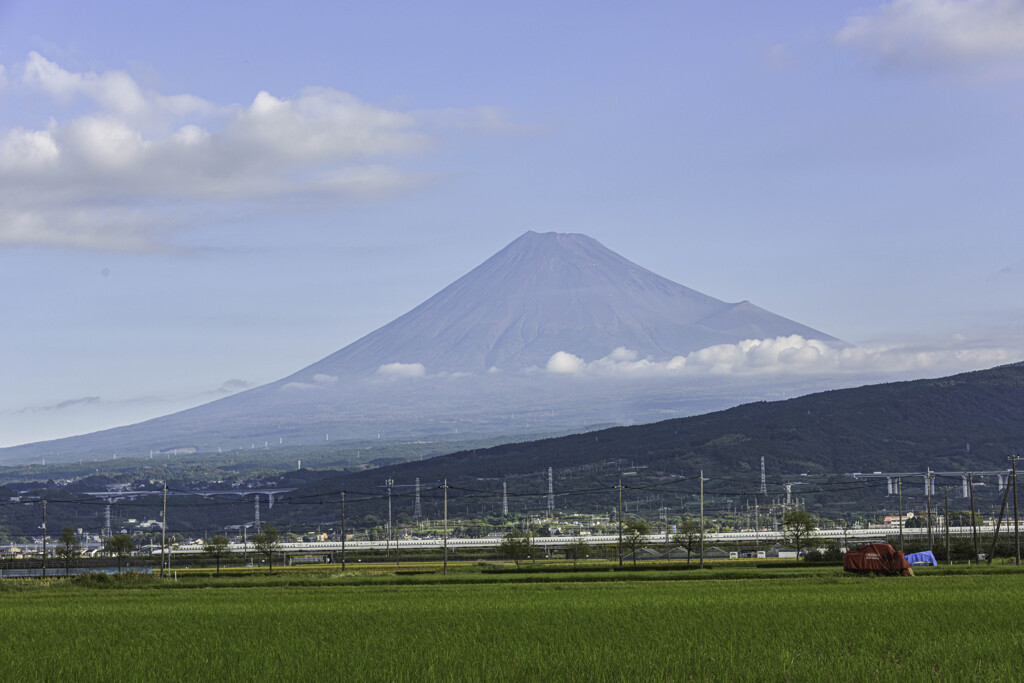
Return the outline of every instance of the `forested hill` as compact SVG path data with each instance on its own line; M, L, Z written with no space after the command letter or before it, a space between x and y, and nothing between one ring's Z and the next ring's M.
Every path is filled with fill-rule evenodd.
M331 478L312 486L307 492L334 490L376 490L386 477L407 485L418 476L425 485L447 478L449 483L528 476L540 479L550 466L555 472L598 471L613 476L616 471L639 469L652 476L690 475L701 469L714 476L756 474L763 455L770 474L823 474L882 471L993 469L1007 467L1006 455L1024 447L1024 362L945 378L884 384L818 393L784 401L752 403L712 414L464 452Z

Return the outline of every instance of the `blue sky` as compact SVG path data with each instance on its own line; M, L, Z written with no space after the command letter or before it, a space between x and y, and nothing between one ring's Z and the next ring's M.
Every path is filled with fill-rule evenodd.
M1009 0L731 3L325 3L294 7L262 3L0 2L0 446L84 432L162 414L281 377L348 344L416 305L527 230L583 232L658 274L727 301L746 300L856 344L887 368L934 374L1024 359L1024 241L1020 162L1024 145L1024 3Z

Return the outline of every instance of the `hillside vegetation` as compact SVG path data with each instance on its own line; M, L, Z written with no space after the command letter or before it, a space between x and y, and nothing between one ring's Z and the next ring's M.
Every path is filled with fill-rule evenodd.
M783 401L751 403L719 412L637 426L613 428L569 436L460 452L428 460L346 475L320 484L358 489L386 476L407 481L419 476L423 481L502 478L544 471L547 467L600 469L601 464L618 463L614 470L644 469L678 476L699 471L718 476L757 473L762 455L770 472L813 475L881 471L1006 469L1006 456L1024 444L1024 362L945 378L876 385L818 393Z

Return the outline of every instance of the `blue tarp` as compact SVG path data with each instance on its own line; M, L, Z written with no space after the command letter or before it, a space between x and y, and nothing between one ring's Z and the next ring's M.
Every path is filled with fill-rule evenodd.
M908 554L905 556L907 561L912 565L924 565L939 566L932 551L924 551L922 552Z

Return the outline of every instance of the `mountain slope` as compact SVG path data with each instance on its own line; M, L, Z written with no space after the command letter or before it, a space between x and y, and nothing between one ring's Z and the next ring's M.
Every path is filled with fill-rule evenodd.
M798 480L803 475L834 475L855 472L1007 470L1007 455L1019 452L1024 439L1024 362L937 379L892 383L823 392L782 401L752 403L709 414L629 427L620 427L533 442L514 443L329 478L293 493L296 498L341 490L374 492L387 477L403 488L418 478L428 492L443 480L455 486L482 493L494 492L488 501L492 508L498 504L502 480L509 481L509 491L545 492L547 467L553 467L557 490L609 486L629 471L628 483L635 488L692 476L701 470L713 480L709 490L750 497L758 495L760 457L765 457L772 495L780 495L779 482ZM916 496L916 505L923 505L921 478L907 477L905 496ZM847 488L820 497L820 502L862 495L848 478ZM995 480L978 483L977 495L997 505ZM539 495L519 503L543 510L546 501ZM936 486L961 484L960 476L940 477ZM885 493L884 483L862 494L878 497ZM611 504L606 493L601 504Z
M333 354L281 380L206 405L134 425L83 436L0 450L0 463L45 458L55 461L89 457L144 455L150 451L186 447L207 451L253 447L261 442L294 445L328 439L432 438L461 427L476 437L573 430L595 422L625 423L657 419L665 414L690 414L776 394L724 382L625 381L569 385L555 381L543 371L552 355L560 350L592 362L623 346L641 359L664 361L714 344L732 344L748 339L795 335L832 342L835 338L747 303L730 304L667 280L631 262L584 235L528 232L461 278L404 315ZM770 391L797 392L806 380L780 381Z
M421 363L427 372L484 372L494 367L507 372L543 366L556 351L567 351L588 360L602 358L621 345L653 360L666 360L710 345L794 334L826 341L838 341L829 335L761 309L748 302L732 305L675 283L634 264L585 235L527 232L475 269L401 317L289 378L296 381L318 374L345 376L370 374L386 363Z

